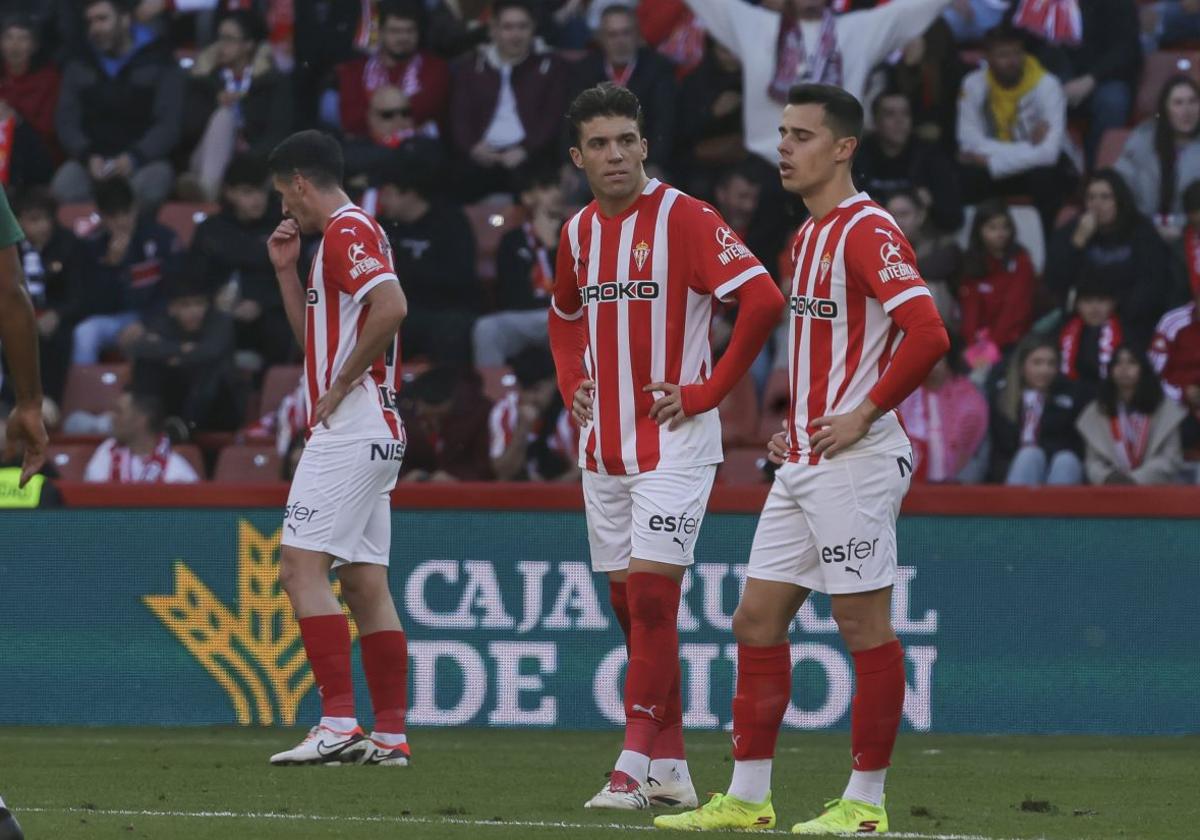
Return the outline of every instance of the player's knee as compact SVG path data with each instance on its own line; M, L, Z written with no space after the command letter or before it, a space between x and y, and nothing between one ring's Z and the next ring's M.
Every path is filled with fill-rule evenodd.
M732 618L732 628L736 641L742 644L757 646L769 646L786 642L786 624L781 631L777 622L773 621L762 611L739 605Z
M290 596L294 596L304 591L315 583L316 577L304 564L290 556L286 546L282 549L279 567L279 580L281 588Z
M850 604L840 603L838 598L833 600L832 615L843 639L852 650L863 649L881 644L893 636L889 615L885 612L864 608L864 604Z

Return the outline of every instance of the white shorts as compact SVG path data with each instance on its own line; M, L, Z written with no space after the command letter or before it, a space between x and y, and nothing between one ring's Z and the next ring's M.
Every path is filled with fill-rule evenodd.
M292 482L284 518L282 545L328 553L335 557L334 568L349 563L372 563L388 566L390 551L390 493L396 483L405 444L392 439L362 440L320 437L313 437L303 451Z
M612 572L628 568L630 557L685 566L693 563L693 552L717 469L716 464L676 469L660 469L633 475L604 475L584 470L582 478L592 569L598 572Z
M865 593L891 586L895 581L897 561L896 520L911 480L911 451L824 460L815 465L786 463L778 470L757 526L748 564L747 577L792 584L827 594ZM903 467L898 463L902 454L906 460Z

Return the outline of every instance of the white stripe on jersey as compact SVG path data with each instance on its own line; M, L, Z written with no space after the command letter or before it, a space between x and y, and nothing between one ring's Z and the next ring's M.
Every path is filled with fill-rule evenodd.
M587 276L585 285L591 286L599 284L600 252L602 233L598 217L594 213L591 220L591 236L587 266ZM595 434L594 455L599 473L607 473L603 465L601 439L599 424L601 403L599 389L595 388L592 393L593 400L592 411L593 420L589 431ZM589 337L595 337L597 332L598 307L590 306L588 312ZM587 355L592 364L589 370L594 382L597 365L593 343L595 338L589 338L589 345ZM586 447L587 435L581 435L581 446Z
M633 406L636 399L630 353L629 302L621 299L616 305L617 327L618 391L620 406ZM639 213L635 211L622 221L616 264L616 280L620 285L628 282L634 230ZM627 474L638 473L636 438L633 426L627 428L622 423L621 454Z
M669 188L663 196L655 223L653 249L654 257L651 276L660 289L668 289L670 250L668 246L668 227L671 209L680 194L678 190ZM660 294L651 301L651 327L652 331L650 376L654 382L666 381L666 352L667 348L666 327L668 302L666 294Z

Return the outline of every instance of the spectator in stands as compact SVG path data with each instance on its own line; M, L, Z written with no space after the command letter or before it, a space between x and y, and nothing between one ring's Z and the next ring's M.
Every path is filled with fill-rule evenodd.
M93 181L115 175L131 180L143 211L152 212L169 196L174 177L168 158L179 140L183 115L184 79L167 44L142 27L134 29L126 0L85 0L83 4L90 46L89 52L70 61L65 70L55 118L59 141L70 158L56 173L51 187L61 202L79 202L91 199Z
M1104 130L1124 125L1128 119L1141 67L1138 17L1135 0L1058 0L1054 3L1026 2L1019 3L1012 22L1016 26L1041 38L1039 54L1043 64L1062 81L1065 95L1071 111L1087 117L1088 129L1085 144L1089 168Z
M52 62L38 60L40 46L35 20L19 15L11 15L0 20L0 127L0 158L8 162L0 167L0 181L7 184L44 183L48 178L45 170L52 170L52 155L58 151L53 120L62 76Z
M656 2L644 2L636 4L639 28L645 41L669 59L676 67L677 78L681 79L695 69L703 59L706 51L706 39L705 30L682 0L656 0Z
M13 203L13 209L26 238L18 244L27 285L37 319L43 391L51 399L61 403L72 347L72 334L80 303L81 269L81 243L73 234L57 223L57 204L46 187L34 187L19 195Z
M528 347L509 361L518 386L492 407L489 417L490 454L492 471L496 480L507 481L520 480L577 481L581 472L578 466L579 432L558 393L553 357L544 347Z
M338 66L336 72L341 129L348 136L361 138L370 136L368 118L374 93L384 87L397 88L406 100L413 125L436 124L444 121L449 101L449 70L445 60L422 46L426 16L425 8L419 0L383 0L378 11L378 48L373 54L359 56Z
M1075 425L1081 406L1069 381L1060 375L1057 344L1053 337L1033 334L1023 340L1012 355L1005 371L994 379L991 389L990 430L992 478L1008 485L1031 486L1048 485L1076 485L1082 483L1083 469L1080 457L1081 445Z
M842 86L861 100L865 97L869 72L889 54L923 33L951 0L896 0L875 8L835 16L824 0L783 0L780 11L735 0L685 0L700 21L715 39L737 55L743 64L744 128L746 148L772 165L777 164L778 127L789 87L799 82L824 82Z
M488 424L491 405L480 389L477 377L462 374L453 368L435 367L423 373L401 392L401 414L407 432L407 446L399 480L441 482L489 480L491 476Z
M1031 325L1036 279L1029 253L1016 239L1015 226L1007 206L1002 200L991 200L978 206L973 219L968 246L963 262L963 277L957 293L961 316L961 334L968 347L967 356L973 368L992 364L1005 354L1028 332Z
M1183 226L1182 194L1185 186L1200 178L1200 84L1190 76L1177 75L1167 81L1160 92L1156 114L1139 125L1128 138L1115 167L1131 188L1139 211L1147 217L1154 219L1160 234L1169 239L1177 238Z
M440 55L449 59L466 53L487 42L489 35L489 29L486 19L491 6L491 0L427 0L429 7L429 39L431 47Z
M1190 276L1193 301L1166 313L1159 322L1151 348L1150 358L1167 395L1184 406L1191 413L1182 426L1183 446L1189 450L1200 445L1200 240L1200 219L1195 219L1184 234L1190 249Z
M911 103L900 91L887 91L876 97L872 104L874 129L865 136L855 156L855 184L878 201L882 201L898 190L914 191L928 209L931 221L944 232L957 232L963 221L962 205L957 172L942 148L914 136Z
M81 266L83 280L78 323L73 331L73 364L95 364L99 359L101 352L114 346L122 330L160 310L163 300L161 280L165 269L181 258L182 243L172 230L139 215L131 183L122 176L99 181L95 189L100 228L84 242Z
M284 363L293 357L295 344L266 247L266 241L280 220L279 210L269 198L267 169L261 158L240 154L232 160L225 173L221 197L221 210L200 223L193 236L189 257L216 296L218 307L233 318L237 350L256 354L257 364L249 367L258 369Z
M197 143L190 159L189 172L198 182L202 199L215 202L221 192L223 175L235 153L250 153L264 158L291 131L293 114L291 81L276 70L262 19L251 11L235 11L220 21L216 42L197 57L189 83L184 132L189 141Z
M496 260L496 312L482 316L476 321L473 333L474 361L479 367L496 367L530 347L545 347L547 343L547 310L551 298L560 232L565 218L562 192L555 169L544 168L525 175L519 199L528 220L521 227L508 231L500 240Z
M1051 230L1067 189L1066 134L1066 98L1061 83L1025 50L1022 33L1003 25L989 31L985 45L986 65L965 76L959 100L958 123L959 160L963 167L964 198L972 204L994 196L1030 195L1041 214L1044 230Z
M1102 170L1092 176L1086 187L1084 212L1055 232L1049 243L1045 275L1046 286L1065 302L1071 286L1103 266L1118 303L1118 313L1129 340L1136 344L1147 344L1157 320L1167 307L1171 285L1166 247L1149 220L1138 213L1133 196L1122 178L1112 170Z
M963 358L963 343L957 336L952 336L949 352L938 361L920 387L906 398L899 408L906 431L913 445L915 460L913 477L918 482L975 484L982 481L987 464L985 451L976 457L987 438L988 424L988 405L982 394L966 375L970 372Z
M938 19L922 34L905 45L899 53L899 59L884 66L887 79L884 85L900 92L908 99L913 110L914 134L953 154L957 151L956 137L958 92L964 78L971 69L961 58L951 30L944 20Z
M1161 47L1167 47L1184 42L1193 42L1200 39L1200 0L1158 0L1160 1L1140 4L1142 27L1142 47L1144 52L1149 53Z
M180 418L189 431L232 430L242 424L242 390L236 386L233 366L234 332L232 320L213 306L207 283L192 264L184 262L167 281L167 312L153 315L126 332L125 345L133 366L133 383L136 390L157 395L163 400L165 414Z
M200 481L200 477L188 461L172 449L171 443L164 431L165 416L162 404L158 397L148 394L128 391L117 398L113 419L113 436L101 444L88 463L84 478L86 482L141 483L194 483Z
M955 0L943 12L942 17L950 27L955 39L959 43L975 43L983 40L989 30L1002 23L1011 6L1010 0Z
M381 86L372 93L367 118L367 136L347 139L344 148L347 180L352 181L360 176L368 175L381 167L386 167L400 145L410 140L415 144L420 144L435 167L440 165L441 148L437 140L438 128L435 122L426 122L419 125L414 121L413 111L406 95L397 87Z
M391 243L395 265L409 302L409 312L401 332L402 351L406 358L423 355L440 364L467 366L470 362L472 329L483 293L475 269L475 240L469 222L461 208L435 195L435 174L408 155L408 144L400 148L398 160L380 173L377 216Z
M671 163L676 127L676 105L677 91L672 64L655 51L639 43L638 21L633 6L616 3L603 9L595 36L600 49L572 66L571 96L605 81L630 89L642 104L644 121L643 136L647 139L649 148L648 165L660 171Z
M565 112L567 89L566 69L561 60L535 39L535 17L528 0L495 0L490 27L490 43L457 60L452 67L450 127L452 145L458 157L458 189L464 200L473 200L493 192L513 192L515 171L529 160L536 162L552 156L561 134L561 115Z
M682 81L678 117L675 170L685 173L684 178L696 192L707 192L706 183L696 183L697 174L708 181L716 170L735 164L743 158L746 152L743 141L742 76L741 63L734 53L710 38L705 40L706 47L702 62Z
M946 324L954 330L960 320L955 296L962 270L962 253L954 237L939 232L929 224L926 205L915 192L901 189L894 192L883 205L895 219L899 227L911 244L917 259L919 269Z
M1086 446L1085 466L1090 484L1149 485L1179 483L1183 466L1180 427L1188 413L1175 402L1165 398L1159 381L1144 354L1123 344L1115 352L1112 364L1095 400L1084 409L1075 424Z
M1077 392L1083 397L1094 395L1102 381L1107 377L1116 348L1123 343L1123 330L1116 313L1116 302L1110 285L1101 275L1083 278L1076 290L1073 316L1068 319L1060 331L1059 344L1061 372L1068 379L1077 384Z

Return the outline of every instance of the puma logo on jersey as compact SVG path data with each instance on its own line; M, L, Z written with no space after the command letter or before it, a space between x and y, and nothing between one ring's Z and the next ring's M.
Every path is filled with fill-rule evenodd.
M644 713L654 720L659 720L655 713L657 705L653 705L648 708L635 703L631 706L632 711Z
M660 293L659 283L652 281L630 281L625 283L611 282L589 285L580 288L583 305L612 302L623 300L650 300L658 298Z

